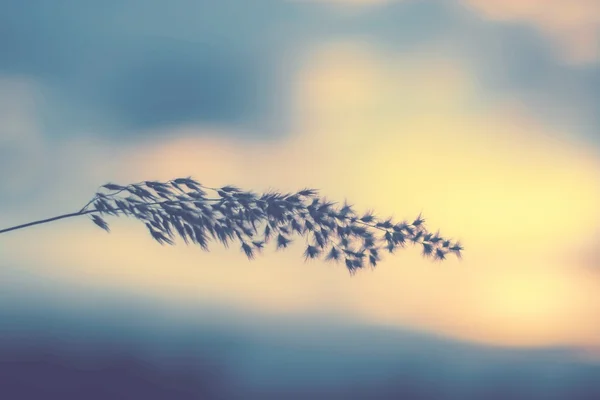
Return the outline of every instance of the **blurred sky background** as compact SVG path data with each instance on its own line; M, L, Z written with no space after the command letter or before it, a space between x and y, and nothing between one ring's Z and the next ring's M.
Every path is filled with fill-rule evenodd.
M208 350L224 369L223 385L262 398L285 398L319 382L334 391L352 381L372 396L381 386L378 379L397 383L399 371L412 371L408 383L423 378L423 385L401 389L433 399L442 394L419 391L421 387L444 387L444 394L468 398L485 381L488 388L516 387L561 398L600 395L600 385L584 383L600 377L600 2L596 0L169 0L53 0L0 0L0 228L80 209L101 184L191 176L211 187L233 184L251 190L318 188L328 199L352 201L358 210L374 209L379 215L411 219L423 211L428 227L460 240L465 247L463 260L450 259L441 264L422 259L418 247L387 256L377 268L350 276L342 265L303 261L301 245L280 253L270 249L250 263L236 247L227 250L214 243L209 254L180 243L174 247L159 247L140 222L110 218L112 234L105 233L84 217L8 233L0 236L0 335L6 348L50 346L65 365L72 361L71 349L87 348L87 360L94 360L110 342L118 355L162 353L155 365L181 362L191 348ZM504 365L489 377L475 374L487 365ZM5 375L22 355L5 356ZM515 374L515 365L525 366L532 379ZM562 389L542 384L559 378ZM468 369L460 357L476 357ZM536 373L551 365L558 367L545 375ZM298 398L317 398L319 391Z

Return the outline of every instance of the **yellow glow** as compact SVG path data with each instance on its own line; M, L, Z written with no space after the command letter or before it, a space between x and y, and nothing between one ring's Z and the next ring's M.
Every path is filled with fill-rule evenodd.
M341 201L347 196L360 209L372 208L384 215L411 218L423 210L429 225L462 240L467 249L463 261L449 260L441 265L420 258L418 249L408 249L386 259L375 271L348 277L343 267L316 262L303 265L300 246L278 254L268 250L266 255L249 264L236 248L225 250L214 244L212 252L179 246L177 248L158 247L135 222L116 222L111 235L105 235L84 221L71 226L57 225L51 237L27 236L32 252L15 256L10 249L19 247L17 235L7 248L12 257L55 265L52 273L79 284L121 286L174 300L217 299L273 312L322 311L324 308L378 323L417 326L461 338L505 345L600 345L600 285L570 254L586 238L595 233L600 214L600 159L587 148L527 116L527 112L512 103L486 107L478 102L477 86L469 78L468 67L443 59L414 60L410 55L398 57L355 43L330 44L308 56L310 61L297 78L295 130L301 133L268 143L217 139L195 133L210 128L183 127L175 131L177 138L130 149L121 173L123 181L193 175L210 186L229 183L260 191L271 187L289 191L311 185L322 189L323 195Z

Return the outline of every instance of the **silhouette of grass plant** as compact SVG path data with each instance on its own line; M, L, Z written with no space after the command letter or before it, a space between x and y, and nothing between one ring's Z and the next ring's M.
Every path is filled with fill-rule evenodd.
M317 190L306 188L294 193L267 192L261 195L229 185L219 188L209 188L189 177L174 179L166 182L146 181L124 186L112 183L104 184L91 200L80 211L0 230L1 233L75 216L88 215L97 226L110 233L110 228L104 217L109 216L129 216L143 222L154 240L161 244L173 245L176 237L181 237L186 244L193 243L208 251L211 239L220 242L226 247L237 241L242 252L251 260L273 239L277 249L285 249L291 244L293 236L302 236L307 244L304 253L305 260L321 258L327 261L342 261L351 274L367 266L375 267L380 260L383 252L392 253L410 243L422 246L422 256L436 260L444 260L450 252L460 258L463 248L458 241L452 241L427 230L424 219L420 215L410 223L406 221L396 223L391 218L380 219L371 212L357 214L352 205L345 203L340 206L319 196Z

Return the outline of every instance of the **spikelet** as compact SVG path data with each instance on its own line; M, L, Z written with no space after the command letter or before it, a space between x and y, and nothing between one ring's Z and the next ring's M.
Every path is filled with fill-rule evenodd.
M93 222L102 229L109 231L108 223L99 215L132 216L145 224L152 238L162 245L174 245L176 237L182 238L186 244L197 244L204 250L208 250L211 239L219 242L227 247L232 242L239 242L241 251L252 260L263 248L274 237L277 249L286 249L292 242L292 235L306 237L307 243L304 253L305 260L322 258L326 261L343 261L351 275L364 267L366 262L374 268L380 260L382 251L393 253L408 243L421 244L422 256L442 261L450 252L460 258L463 247L458 241L454 242L426 229L424 219L420 214L411 222L394 222L392 218L380 219L371 211L357 215L352 205L345 201L340 208L335 203L319 197L316 189L306 188L294 193L282 193L270 191L260 195L229 185L218 188L207 188L191 177L174 179L166 182L146 181L124 186L112 183L105 184L95 196L80 212L90 214ZM208 196L212 190L214 197Z

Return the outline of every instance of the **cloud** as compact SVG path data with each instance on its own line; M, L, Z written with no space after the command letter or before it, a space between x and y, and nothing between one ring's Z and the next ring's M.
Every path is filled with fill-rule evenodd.
M484 17L474 8L465 6L463 2L413 1L391 1L383 5L374 7L323 7L322 10L337 9L338 20L332 17L326 34L319 35L320 41L353 39L362 41L370 46L378 46L391 51L426 60L434 55L455 59L468 66L473 79L481 90L480 96L487 101L508 102L520 102L533 117L587 138L591 142L598 145L598 128L600 121L598 90L600 79L599 71L593 63L565 63L565 56L554 50L553 42L529 24L510 23ZM353 10L346 14L342 10Z
M595 0L575 0L571 1L553 0L453 0L454 5L463 5L476 12L481 16L489 20L522 24L532 27L539 32L557 48L563 59L575 64L597 63L600 56L600 4ZM449 2L444 3L438 1L408 2L402 0L317 0L313 2L343 6L344 11L351 9L365 10L369 6L384 6L384 13L394 9L395 3L413 3L409 6L421 7L416 3L428 3L439 9L449 9ZM435 29L430 23L427 28Z
M63 149L63 155L80 154L65 164L82 172L63 182L64 187L90 188L105 181L127 182L192 175L209 186L231 183L254 190L276 188L285 191L312 185L334 200L350 199L358 209L374 208L379 214L411 219L422 210L430 226L462 240L467 248L464 260L437 265L421 259L417 248L389 257L378 269L349 278L342 267L319 262L303 264L301 243L284 252L268 251L250 264L235 247L225 250L214 244L210 254L182 245L169 249L156 245L137 221L113 221L113 231L109 236L84 219L43 227L3 238L5 259L30 274L44 274L78 285L105 286L159 296L166 301L191 303L209 298L273 312L322 312L326 310L380 324L417 326L457 337L497 344L599 346L598 293L600 283L571 254L583 238L597 232L600 160L594 150L531 115L521 104L485 101L467 65L434 53L424 59L355 42L332 42L310 52L293 85L294 133L273 141L240 140L244 132L225 132L205 126L187 125L166 131L159 140L120 145L117 153L110 154L115 142L105 139L90 143L82 140ZM110 157L110 171L101 163L84 162ZM74 198L63 206L79 204Z
M462 0L468 5L489 19L522 23L531 25L553 41L568 60L577 63L597 62L600 56L600 3L594 0L573 0L569 1L549 0Z
M368 0L363 7L330 6L304 1L259 0L251 2L228 0L212 3L176 0L168 5L156 0L131 0L93 4L83 1L60 0L51 4L39 0L26 5L21 1L9 0L0 4L0 27L1 75L25 77L42 90L45 101L42 135L49 138L108 137L124 141L141 140L144 135L165 135L174 127L184 124L210 125L218 128L221 134L236 132L258 140L274 138L292 130L293 108L287 100L304 51L312 46L347 37L388 47L392 50L424 57L433 52L443 53L470 63L488 97L519 98L540 117L578 130L595 140L600 122L598 108L598 73L593 64L567 65L551 49L546 40L525 24L497 23L497 2L478 3L467 10L463 3L430 1L389 1L370 8ZM551 2L552 15L565 15L574 2ZM535 23L538 13L522 11L518 2L512 15Z
M166 6L164 2L128 0L115 4L106 2L90 5L85 2L61 1L50 4L38 0L25 6L23 2L8 0L0 5L0 23L2 27L0 72L9 75L18 74L37 81L47 89L47 96L54 106L53 119L46 124L45 133L54 136L74 136L91 130L119 137L136 132L183 123L200 122L221 125L255 127L253 133L258 136L276 134L285 124L285 110L272 87L274 76L280 71L277 56L281 45L294 41L291 25L279 24L273 15L279 13L285 20L293 11L283 3L273 0L261 0L248 7L229 1L208 4L179 0ZM263 7L269 7L271 13L261 13Z
M210 255L193 248L159 248L136 222L116 221L112 235L105 235L86 220L66 221L3 238L3 261L21 266L25 273L44 274L79 285L108 286L160 296L167 301L198 301L208 298L276 312L312 312L329 309L379 323L417 326L464 338L502 344L599 344L598 280L572 253L597 232L599 161L593 149L575 139L578 134L597 131L597 73L592 69L561 65L533 36L508 25L483 23L446 5L430 2L392 2L359 17L337 18L329 13L316 15L313 6L263 0L244 10L236 1L200 8L185 0L166 8L157 2L128 1L115 6L107 2L90 10L83 2L26 5L5 0L1 5L0 66L0 137L3 220L14 224L81 207L100 183L172 178L192 174L212 186L231 182L251 189L317 187L334 200L351 199L358 207L409 218L423 210L431 226L463 239L468 249L464 262L432 266L411 249L388 259L377 271L346 279L343 268L316 263L303 265L299 245L285 253L269 253L250 265L235 248L227 251L215 246ZM527 21L548 34L569 30L568 5L551 4L547 17L516 3L505 13L495 2L473 5L492 19ZM326 42L331 37L362 38L348 43ZM320 44L313 53L307 43ZM35 19L35 27L20 23Z

